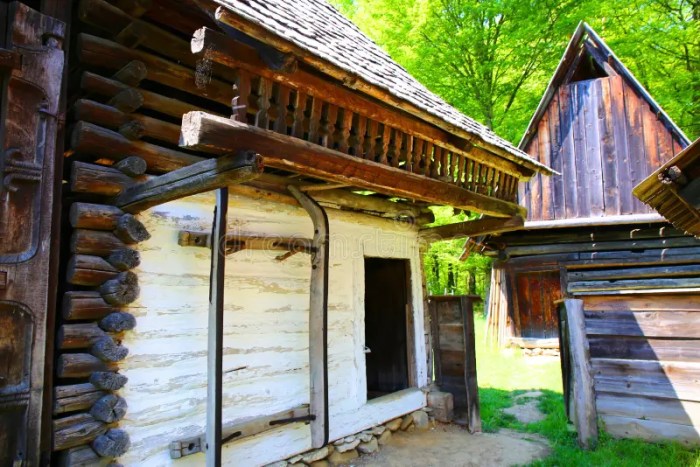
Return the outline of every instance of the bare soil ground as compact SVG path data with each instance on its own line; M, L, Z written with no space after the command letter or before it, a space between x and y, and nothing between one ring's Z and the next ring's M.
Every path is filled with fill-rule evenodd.
M520 433L509 430L502 430L497 433L485 433L473 435L458 425L440 425L428 431L395 432L390 442L377 453L359 458L351 465L371 467L438 467L507 466L528 464L535 460L546 457L550 451L549 446L544 438L537 435Z

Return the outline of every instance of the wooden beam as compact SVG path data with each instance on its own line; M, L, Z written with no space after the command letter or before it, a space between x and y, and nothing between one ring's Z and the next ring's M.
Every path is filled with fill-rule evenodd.
M114 199L114 204L126 212L136 213L157 205L188 196L207 191L231 184L241 183L252 179L262 173L263 169L261 157L250 151L239 151L234 154L216 159L208 159L151 179L128 188Z
M300 184L299 188L309 194L313 199L326 207L330 207L364 212L392 219L412 219L415 224L422 225L434 222L434 215L430 209L416 204L398 200L394 201L378 196L358 194L349 190L339 189L331 189L327 191L308 188L317 185ZM291 184L296 184L294 180L286 177L265 173L248 184L263 189L268 189L288 197L293 205L298 205L297 201L288 194L287 187ZM333 184L316 184L320 186L328 186Z
M225 238L227 226L228 200L228 188L221 188L216 191L216 207L212 232L208 330L207 379L206 459L207 467L221 467L222 427L222 404L224 309L225 263Z
M583 301L574 299L567 299L562 302L568 325L568 347L567 351L571 360L570 364L573 378L573 410L574 420L578 434L579 445L587 450L595 447L598 437L597 416L593 378L590 361L589 343L586 334L583 306Z
M519 230L523 228L524 221L523 217L518 216L514 216L509 218L486 218L436 227L422 229L419 233L419 239L430 242L485 235Z
M307 252L313 251L312 240L308 239L291 237L227 234L226 237L226 254L230 253L245 250L284 251ZM179 231L178 240L180 246L210 247L211 243L211 233L205 232L183 231Z
M266 166L298 172L337 183L342 183L389 195L447 205L460 209L479 212L497 217L525 216L525 209L518 205L469 191L450 183L444 182L371 161L361 159L305 141L231 120L200 112L192 112L184 115L180 145L187 148L222 154L226 154L240 150L252 150L260 153Z
M222 430L223 444L232 441L256 435L276 428L288 424L298 422L307 422L309 415L309 407L305 405L296 408L275 413L276 414L248 418L232 422L224 426ZM204 436L197 436L170 442L170 454L171 458L176 459L197 453L202 452L205 441Z
M329 436L328 373L327 347L329 264L329 249L330 243L328 218L323 208L307 195L294 186L290 186L289 190L309 214L314 226L313 246L310 293L309 336L310 398L310 412L313 417L311 424L311 442L312 448L319 448L328 444Z

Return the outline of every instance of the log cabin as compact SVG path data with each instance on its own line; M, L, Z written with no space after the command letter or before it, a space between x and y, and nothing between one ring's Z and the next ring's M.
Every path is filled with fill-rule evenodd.
M0 465L172 465L263 465L307 453L317 459L332 452L332 443L425 407L432 372L430 331L421 266L422 247L430 241L520 229L526 210L516 203L518 184L551 170L429 92L325 1L239 0L31 0L0 3L0 142L0 324ZM432 229L431 205L444 205L483 214L479 220Z
M518 235L508 233L485 240L499 260L493 270L489 309L491 330L502 343L511 340L524 347L554 345L560 349L565 404L569 418L575 425L581 447L592 448L597 444L599 426L614 437L639 438L650 441L669 440L700 444L700 250L698 240L691 235L698 222L682 194L685 186L690 190L696 144L687 148L688 140L589 26L580 24L519 147L560 173L548 179L537 177L519 189L519 199L528 209L528 218ZM633 197L633 187L641 182L635 193L644 201L675 223L675 227ZM689 178L678 185L670 178L687 173Z

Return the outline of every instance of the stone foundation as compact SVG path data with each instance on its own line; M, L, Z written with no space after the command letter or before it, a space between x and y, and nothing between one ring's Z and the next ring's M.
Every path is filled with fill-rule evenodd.
M399 431L428 430L434 423L433 417L429 414L433 409L425 408L404 416L337 440L322 448L296 455L288 459L269 464L264 467L300 467L304 466L319 467L327 467L345 465L364 454L372 454L379 451L381 447L389 442L393 432Z

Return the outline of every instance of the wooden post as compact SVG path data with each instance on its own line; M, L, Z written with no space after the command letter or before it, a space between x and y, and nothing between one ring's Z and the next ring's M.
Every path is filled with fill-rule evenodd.
M228 207L228 188L219 188L216 192L216 207L212 234L210 284L210 297L208 327L208 376L206 442L206 467L221 467L222 411L222 384L224 300L226 223Z
M595 447L598 438L596 405L592 374L590 365L589 346L586 334L583 310L583 301L575 299L566 299L564 303L568 328L569 344L569 352L571 360L571 369L573 377L573 407L580 446L586 449L591 449Z
M461 305L463 320L464 337L465 359L465 383L467 395L467 415L468 429L470 433L478 433L482 431L481 424L478 388L476 359L475 350L475 332L474 327L473 304L475 296L461 296Z
M312 448L320 448L328 443L329 435L328 392L327 337L328 283L329 261L329 227L327 215L322 207L311 198L294 186L289 186L289 190L311 217L314 227L310 296L309 339L310 393L310 413L315 417L311 423Z

